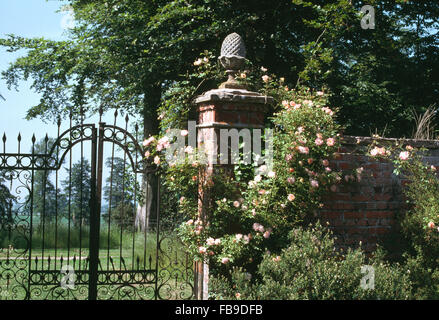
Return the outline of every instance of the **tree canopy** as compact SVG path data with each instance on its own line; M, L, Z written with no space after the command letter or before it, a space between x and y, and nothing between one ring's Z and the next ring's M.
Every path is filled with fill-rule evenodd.
M34 89L42 94L40 104L29 107L28 118L41 117L47 119L73 110L78 113L81 106L94 113L100 105L105 108L116 107L131 113L143 115L145 136L158 131L157 110L164 92L176 81L183 81L194 60L205 50L218 52L222 41L228 33L237 32L244 38L250 60L255 64L268 67L270 71L286 78L290 88L300 82L311 87L326 87L333 92L332 103L341 108L339 121L346 127L346 133L368 135L371 131L387 129L387 135L408 136L412 127L411 109L420 112L437 100L439 79L434 70L438 68L439 56L437 37L439 4L434 2L398 1L369 1L375 9L376 29L362 29L360 24L362 3L345 0L323 1L280 0L275 2L266 0L251 1L233 0L69 0L75 15L76 26L68 32L68 40L27 39L13 34L0 41L10 51L26 49L26 55L17 59L2 75L10 87L17 85L19 79L32 78Z

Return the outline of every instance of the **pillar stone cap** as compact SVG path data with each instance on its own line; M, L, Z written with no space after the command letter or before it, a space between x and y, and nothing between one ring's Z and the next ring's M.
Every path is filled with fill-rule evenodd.
M246 103L269 104L274 104L274 99L270 96L266 96L256 92L252 92L244 89L235 89L223 88L221 89L215 89L205 92L203 95L199 96L194 100L195 104L210 102L235 102Z

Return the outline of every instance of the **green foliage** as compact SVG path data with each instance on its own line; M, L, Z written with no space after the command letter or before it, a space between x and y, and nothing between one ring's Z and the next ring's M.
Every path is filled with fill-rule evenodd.
M240 73L239 81L276 98L276 104L272 107L273 115L267 122L274 127L272 165L267 161L263 166L254 154L248 164L242 156L244 145L240 142L241 159L231 168L216 168L211 178L204 179L204 160L206 156L202 149L195 150L191 147L173 148L187 134L184 130L176 133L167 129L162 137L150 137L144 141L146 159L166 177L166 185L174 200L179 202L175 221L180 221L179 234L191 254L198 260L209 260L211 274L225 274L234 265L253 272L261 261L264 249L279 250L288 243L287 234L293 227L313 221L316 211L322 206L320 198L341 180L341 173L331 171L330 162L339 145L338 133L339 127L332 119L336 111L327 107L328 94L322 91L313 91L303 88L296 90L285 89L285 79L267 74L267 68L246 66L250 68ZM167 107L172 106L180 97L173 95L188 96L194 91L190 82L179 83L179 90L173 93ZM208 59L199 58L193 77L201 79L200 75L211 69ZM199 211L199 200L206 209L204 213ZM190 109L183 99L182 109ZM268 157L269 148L263 152ZM271 138L264 135L263 140Z
M439 295L439 227L439 181L436 167L427 163L424 158L427 150L414 148L409 145L398 144L389 146L372 146L370 154L392 161L395 167L394 173L407 181L404 185L403 192L407 199L408 211L400 215L395 233L390 236L385 243L389 255L392 259L404 262L410 272L410 276L416 291L416 299L437 299Z
M257 65L264 65L274 72L288 79L287 86L305 85L312 88L328 87L334 94L331 98L331 105L341 108L338 119L349 134L367 135L371 132L387 130L393 136L407 136L412 127L410 109L414 108L418 113L436 101L439 79L435 72L439 65L437 36L439 4L435 2L395 1L369 1L375 9L376 29L361 30L361 3L343 0L325 2L318 0L280 0L275 5L269 0L248 1L196 0L119 0L93 1L71 0L70 4L75 13L75 27L68 32L68 39L64 41L53 41L41 38L29 39L12 34L0 40L0 45L12 52L24 49L26 53L2 73L8 87L17 86L20 79L33 79L33 88L44 96L38 105L29 107L28 118L40 116L45 119L67 114L71 111L78 113L81 105L92 114L101 104L105 109L115 105L127 112L144 116L145 136L158 133L157 106L168 99L167 90L179 91L177 82L190 81L193 95L205 87L210 88L208 71L201 82L189 76L192 63L203 50L217 51L226 35L234 31L243 36L247 47L248 59ZM192 97L187 93L172 103L182 107L182 101ZM187 112L176 108L177 113Z
M348 250L344 255L336 250L332 233L318 223L313 227L308 229L300 228L294 229L289 236L290 244L279 255L266 253L257 271L254 275L246 273L239 269L232 270L228 277L220 276L210 280L211 298L218 299L261 299L265 300L308 299L342 300L359 299L411 299L411 284L408 272L397 264L390 265L382 260L379 255L368 260L359 248L354 251ZM366 289L360 284L364 275L361 270L364 265L374 267L374 289Z
M65 215L70 215L75 226L83 225L87 224L90 216L90 208L89 204L91 192L91 180L90 176L91 172L91 165L87 158L83 158L72 165L71 169L69 168L65 168L67 176L65 180L61 181L61 183L64 188L64 193L69 202L69 208L65 207Z

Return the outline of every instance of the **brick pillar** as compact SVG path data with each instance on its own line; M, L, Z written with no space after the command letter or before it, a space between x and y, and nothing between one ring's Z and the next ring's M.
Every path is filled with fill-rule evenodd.
M231 132L230 129L235 129L239 132L243 129L264 129L264 115L267 105L273 103L273 98L243 89L222 88L211 90L198 97L195 101L197 108L198 115L197 136L197 148L204 149L207 159L207 163L200 175L200 186L199 215L204 224L209 224L209 219L210 197L208 193L208 188L204 188L211 182L211 178L218 168L232 168L229 149L227 157L228 161L224 164L225 160L220 158L221 132ZM208 290L208 267L207 263L196 263L195 270L195 293L196 299L207 300Z

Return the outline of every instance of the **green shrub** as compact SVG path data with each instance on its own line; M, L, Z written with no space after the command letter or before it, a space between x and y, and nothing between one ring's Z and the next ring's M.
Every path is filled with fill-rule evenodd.
M396 230L384 243L387 250L387 256L394 261L399 261L405 265L406 269L410 271L410 278L413 284L415 299L439 299L439 180L437 174L437 168L425 162L424 158L426 150L413 148L412 146L398 144L384 147L372 146L371 155L384 158L392 161L395 167L394 173L406 179L408 183L404 184L403 191L407 199L408 210L398 216Z
M234 269L228 278L224 277L212 278L210 288L212 297L218 299L305 299L411 299L411 284L408 273L397 263L390 265L383 260L379 252L373 257L368 260L360 248L354 251L350 250L344 254L337 250L331 233L318 223L314 228L308 229L299 228L292 231L289 236L291 244L278 255L266 254L257 272L252 278L240 269ZM370 264L374 269L374 289L364 289L360 284L366 273L362 274L362 267Z

